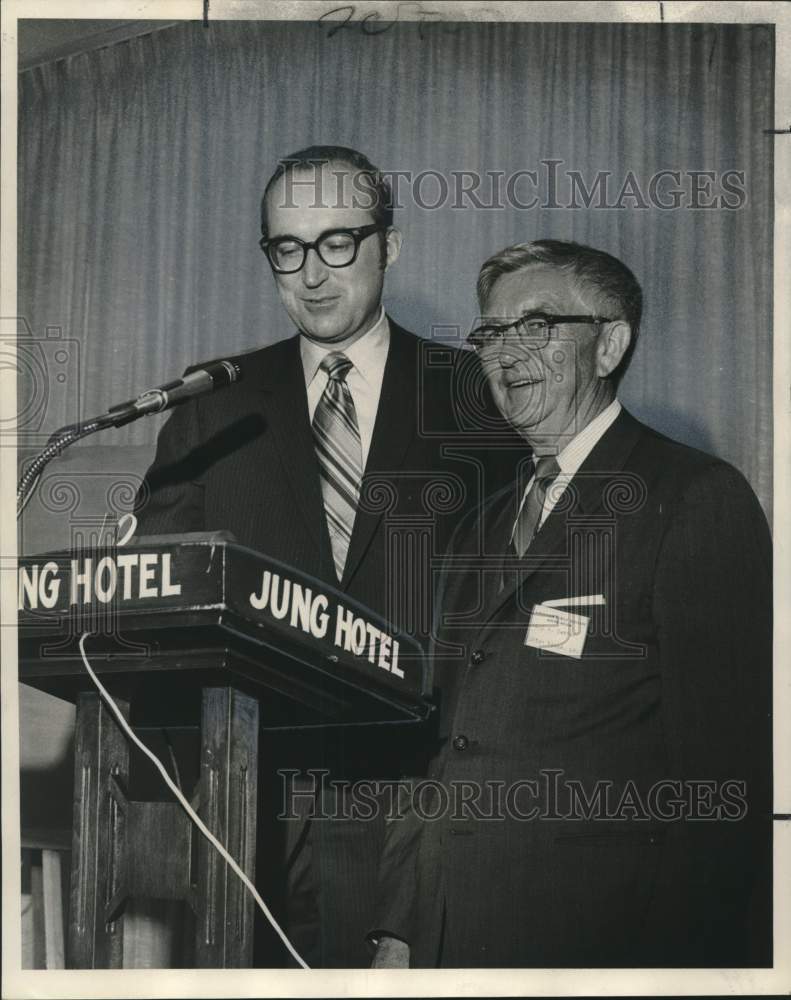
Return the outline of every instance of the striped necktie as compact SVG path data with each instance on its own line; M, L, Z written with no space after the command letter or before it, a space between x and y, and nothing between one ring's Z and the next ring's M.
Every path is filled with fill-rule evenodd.
M315 446L320 468L322 492L337 578L342 579L358 503L362 473L362 450L354 402L345 379L353 364L343 353L331 352L322 361L320 367L329 377L314 414L312 426Z
M561 471L555 456L545 456L537 460L534 480L514 525L513 538L513 546L518 557L524 556L539 528L547 490Z

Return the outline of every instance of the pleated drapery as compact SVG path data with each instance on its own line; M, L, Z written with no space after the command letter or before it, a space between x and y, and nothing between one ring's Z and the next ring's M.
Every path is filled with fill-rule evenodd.
M463 336L476 316L474 284L481 261L509 243L543 237L573 238L613 252L629 264L643 284L647 303L640 343L620 394L627 407L668 434L726 457L744 471L769 511L772 473L772 136L773 36L770 26L517 23L400 24L374 35L351 25L334 32L314 22L188 22L20 73L19 164L19 310L37 338L53 330L79 353L79 374L52 388L47 404L48 430L71 419L77 387L85 416L180 374L186 364L268 344L293 332L279 303L265 259L257 247L259 195L278 158L312 142L354 145L387 171L410 171L413 182L399 182L404 250L387 279L386 305L398 322L425 335ZM513 185L512 195L532 207L491 207L489 180L499 172L503 189L521 171L534 171ZM161 417L121 429L113 441L152 447ZM588 190L606 174L608 208L576 189L576 207L569 207L575 171ZM453 194L461 172L482 175L478 204ZM651 199L649 186L659 171L679 171L682 204L669 208L674 177L666 175Z

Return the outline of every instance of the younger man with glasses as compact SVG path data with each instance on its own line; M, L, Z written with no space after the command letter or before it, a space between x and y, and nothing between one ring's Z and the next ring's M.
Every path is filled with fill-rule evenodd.
M202 399L177 410L163 429L147 484L152 496L140 516L142 533L228 528L240 542L334 585L420 639L428 637L431 615L429 560L441 551L461 513L479 500L482 492L506 481L511 463L502 446L517 443L498 416L475 356L432 344L400 328L385 312L381 302L385 273L399 257L402 236L393 225L392 197L385 176L357 150L330 146L304 149L281 161L266 187L262 203L262 244L285 308L298 331L295 336L240 358L244 380L231 391ZM258 872L287 867L287 928L306 961L319 966L364 966L370 961L363 935L368 927L384 819L381 813L368 822L340 819L313 821L307 816L262 833ZM281 735L262 752L262 767L328 771L327 781L396 777L408 768L414 737L404 726ZM322 812L333 815L332 789L322 795ZM308 794L292 800L297 808L309 805ZM278 785L272 809L282 804L283 790ZM275 849L285 827L285 851ZM408 552L425 553L410 562Z
M631 270L610 254L573 243L545 240L507 248L484 263L477 285L484 322L471 336L499 408L533 454L529 472L462 521L449 550L438 597L434 670L439 702L439 736L427 781L402 822L389 824L381 874L381 905L371 935L380 941L375 964L458 967L750 966L771 964L771 545L765 517L749 485L731 465L659 435L626 412L616 398L616 386L639 330L643 294Z

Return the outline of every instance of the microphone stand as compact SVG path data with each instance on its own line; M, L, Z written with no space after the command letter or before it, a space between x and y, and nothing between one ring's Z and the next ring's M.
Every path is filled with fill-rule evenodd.
M161 412L171 405L164 391L167 387L146 392L136 399L113 407L106 413L78 424L67 425L55 431L50 437L44 450L35 457L19 480L17 491L17 520L20 517L34 491L44 469L51 460L60 455L71 445L85 437L110 427L120 427L148 414Z
M34 458L20 478L17 489L17 520L20 517L35 489L46 465L54 458L60 455L71 445L85 437L109 427L117 427L144 415L145 411L136 410L130 413L127 408L128 403L117 409L126 411L121 415L111 411L79 424L67 425L55 431L50 437L44 449Z
M51 459L59 455L75 442L96 432L111 427L120 427L145 415L162 412L191 398L222 388L239 380L242 375L239 365L235 361L224 360L209 363L188 373L182 378L143 393L135 399L112 407L106 413L78 424L67 425L54 432L43 451L35 457L20 479L17 488L17 519L19 519L33 492L44 469Z

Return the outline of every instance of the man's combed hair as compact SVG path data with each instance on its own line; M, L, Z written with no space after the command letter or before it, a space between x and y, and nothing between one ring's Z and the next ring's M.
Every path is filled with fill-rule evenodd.
M546 264L571 272L580 283L588 287L607 310L609 317L626 321L631 325L633 337L637 335L642 315L642 290L632 271L617 258L603 251L570 241L545 239L527 243L513 245L492 256L482 265L477 284L478 300L483 311L496 281L503 275L517 271L535 264Z
M477 284L477 291L481 312L485 313L486 305L495 283L502 275L518 271L536 264L545 264L570 272L578 283L591 293L599 304L601 312L610 318L625 320L631 327L631 341L626 354L614 374L617 381L626 369L635 348L642 315L642 291L639 283L630 269L615 257L603 251L571 241L545 239L511 246L490 257L481 267Z
M363 154L352 148L334 145L315 145L300 150L281 159L265 188L261 204L261 228L264 236L268 236L267 199L270 191L280 178L289 173L308 170L317 171L326 165L351 168L351 172L362 176L365 182L363 187L354 185L352 197L356 198L359 205L371 212L374 222L384 227L393 225L393 201L391 185L383 172Z

